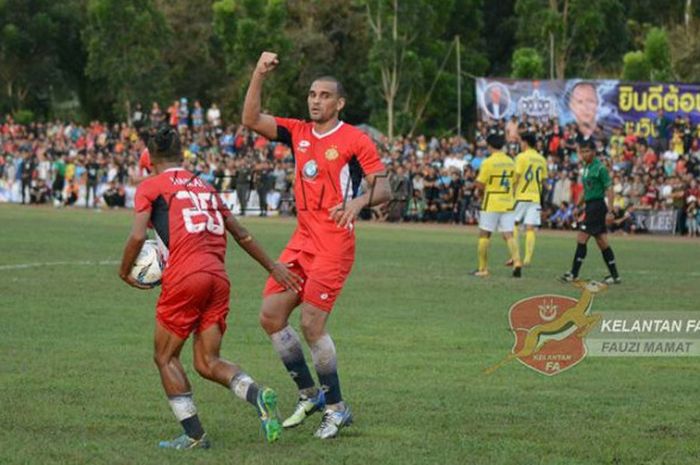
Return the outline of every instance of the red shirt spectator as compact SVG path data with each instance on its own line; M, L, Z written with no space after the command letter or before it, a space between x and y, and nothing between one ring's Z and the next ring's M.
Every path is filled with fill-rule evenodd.
M571 189L572 203L577 204L583 192L583 184L580 182L575 182L571 184Z
M650 168L654 167L658 161L658 158L656 154L652 149L648 149L643 158L643 164L649 168Z
M268 139L262 136L258 136L254 143L254 149L264 150L268 144L269 143Z

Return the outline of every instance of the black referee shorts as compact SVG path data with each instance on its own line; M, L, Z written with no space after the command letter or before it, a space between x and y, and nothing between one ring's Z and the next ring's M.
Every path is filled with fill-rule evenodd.
M583 222L580 227L581 231L586 233L592 236L596 236L607 233L606 222L607 207L603 199L596 199L585 202L585 217Z

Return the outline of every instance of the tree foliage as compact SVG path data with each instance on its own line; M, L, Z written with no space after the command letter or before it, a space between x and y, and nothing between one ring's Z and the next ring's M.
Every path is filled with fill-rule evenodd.
M169 75L163 56L168 45L171 32L168 28L163 14L152 0L89 0L87 7L87 22L83 35L88 55L86 74L93 79L104 81L107 91L112 95L116 114L125 117L129 117L132 102L161 99L170 93Z
M74 3L68 2L62 7L49 0L2 0L0 4L0 87L0 107L4 111L16 111L22 108L29 107L44 109L48 107L52 98L53 87L57 87L68 78L64 60L67 53L66 49L72 45L71 40L74 36L75 24L68 15Z
M525 79L540 79L544 77L544 61L537 50L533 48L523 47L514 51L512 59L512 68L511 77Z
M617 63L624 52L628 40L625 28L620 26L624 21L624 10L619 0L516 0L515 13L518 19L517 39L521 46L536 48L548 60L548 64L554 68L555 78L560 79L578 75L586 77L594 73L597 69L604 68L611 63Z
M651 70L650 79L657 81L666 81L672 79L671 60L671 55L669 42L667 34L665 30L658 28L652 28L647 34L644 46L644 54Z
M349 97L342 117L352 123L368 122L393 135L413 132L448 133L460 125L465 127L474 116L473 77L484 75L529 78L557 77L700 80L700 2L677 0L238 0L0 0L0 110L42 119L59 117L122 120L132 103L158 101L163 106L180 97L199 98L206 105L216 100L228 121L237 121L252 68L263 49L278 52L281 64L265 85L263 107L277 115L305 117L309 82L320 75L333 74L343 82ZM461 105L458 109L458 86L461 80Z
M623 66L622 79L628 81L646 81L650 79L651 73L651 68L644 52L642 51L634 51L626 53L623 59Z

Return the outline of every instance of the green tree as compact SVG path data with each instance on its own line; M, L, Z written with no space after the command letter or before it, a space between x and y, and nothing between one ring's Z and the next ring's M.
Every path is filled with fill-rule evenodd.
M370 109L363 72L370 48L369 30L365 15L365 10L361 5L343 0L327 0L323 1L300 1L290 2L288 34L294 46L290 59L299 66L293 89L300 95L299 110L306 113L306 95L311 79L326 74L334 75L342 81L348 95L348 102L342 116L344 120L354 123L367 122Z
M60 85L63 80L60 57L66 51L60 46L66 44L64 38L71 24L63 25L62 9L49 0L36 0L31 2L20 0L0 0L0 90L0 108L4 111L13 111L30 106L41 108L44 114L50 105L52 85Z
M156 0L158 9L162 11L169 29L173 32L170 37L170 46L165 49L163 57L168 67L169 78L174 96L184 96L209 100L210 101L218 97L217 91L226 85L226 73L222 72L224 65L221 49L214 32L212 0L190 0L186 1Z
M544 75L544 62L538 51L533 48L524 47L515 50L512 59L512 68L511 77L522 79L541 79Z
M644 50L626 53L623 60L623 79L643 81L641 80L667 81L673 79L673 74L671 62L671 53L669 39L665 30L655 27L648 30L644 43Z
M672 65L675 75L681 80L687 82L700 82L700 21L693 19L689 27L681 26L677 26L670 32L669 37Z
M129 118L131 114L131 104L136 101L162 100L171 95L168 71L163 57L169 43L170 32L163 15L152 0L89 0L87 8L87 24L83 34L88 56L86 72L91 79L104 81L107 90L113 97L114 109L117 114Z
M656 28L652 28L647 34L644 46L644 54L651 70L650 78L655 81L666 81L672 79L671 58L671 54L669 42L667 34L664 29Z
M613 63L618 63L628 41L626 28L619 26L624 23L624 10L619 0L517 0L515 10L518 20L518 42L524 46L533 46L545 56L553 56L553 62L549 60L557 79L564 79L570 75L588 75L597 68Z
M485 56L473 50L478 48L479 33L482 23L479 11L480 1L464 1L425 2L417 0L368 0L364 2L371 37L373 42L369 52L368 69L365 75L371 109L370 121L387 131L390 137L399 132L412 132L428 127L445 129L455 127L457 79L455 65L455 36L460 35L461 63L466 72L481 72L487 68ZM464 22L453 20L461 14ZM467 93L470 103L472 95Z
M644 52L640 51L633 51L625 54L623 60L623 64L622 79L628 81L649 81L651 74L651 68Z
M298 68L297 64L286 60L293 45L285 33L288 11L286 3L282 0L219 0L213 4L215 35L222 45L225 67L230 82L223 91L224 107L224 114L231 118L238 117L245 92L252 71L262 50L274 51L279 54L282 64L270 77L264 94L263 109L276 113L293 108L299 97L289 91Z

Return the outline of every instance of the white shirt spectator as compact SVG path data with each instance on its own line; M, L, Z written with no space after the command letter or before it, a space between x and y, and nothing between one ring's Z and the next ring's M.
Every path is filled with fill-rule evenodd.
M208 123L212 126L217 127L221 126L221 114L219 109L216 104L212 104L212 105L207 111L207 119Z
M445 158L444 163L444 167L449 169L450 168L456 168L460 172L462 172L466 164L466 160L460 159L455 155L450 155Z

